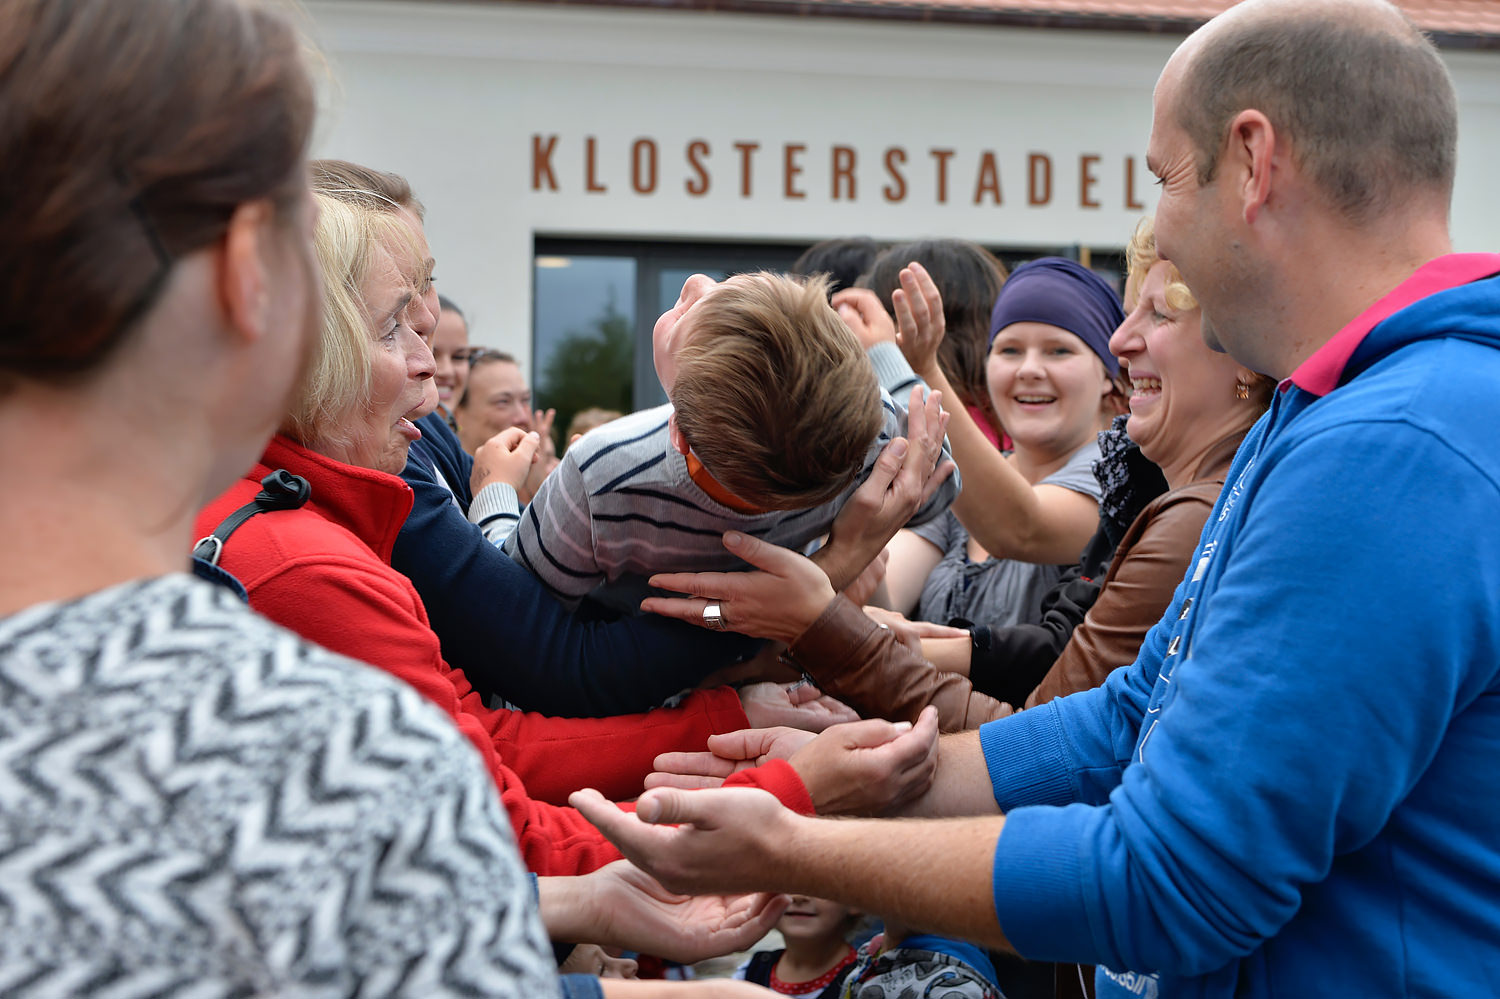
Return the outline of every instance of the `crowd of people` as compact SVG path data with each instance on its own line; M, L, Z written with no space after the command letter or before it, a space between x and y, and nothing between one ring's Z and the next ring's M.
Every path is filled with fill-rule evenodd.
M0 332L0 426L13 442L0 504L13 552L0 569L0 995L323 995L713 997L1472 995L1500 984L1500 537L1486 527L1500 497L1500 255L1452 253L1447 228L1458 133L1453 86L1432 44L1385 0L1246 0L1187 37L1157 81L1147 159L1162 196L1129 237L1124 295L1079 262L1050 256L1007 269L981 246L946 238L884 246L864 238L819 243L786 274L693 275L650 335L666 405L633 414L585 410L557 441L513 354L473 345L461 304L439 295L418 192L379 165L307 157L317 111L304 42L283 14L251 0L0 0L0 173L8 295ZM662 970L750 949L776 926L785 946L753 954L730 980Z

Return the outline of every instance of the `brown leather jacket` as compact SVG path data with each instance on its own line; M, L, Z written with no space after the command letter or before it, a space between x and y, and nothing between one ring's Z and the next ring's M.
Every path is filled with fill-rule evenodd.
M927 704L938 706L940 730L947 732L975 728L987 721L1012 713L1010 707L972 689L967 677L938 671L845 597L837 596L813 625L788 649L788 656L826 692L853 706L862 716L914 721Z
M1113 668L1133 662L1146 633L1165 610L1191 559L1197 539L1222 486L1230 463L1243 435L1243 431L1219 441L1203 460L1192 483L1159 496L1144 508L1121 539L1098 598L1045 678L1028 699L1027 707L1070 693L1099 685ZM842 596L788 649L791 658L826 691L854 707L861 715L913 721L927 703L938 706L942 731L962 730L1011 713L1009 706L974 690L967 677L938 671Z
M1164 613L1189 564L1205 522L1222 489L1229 466L1244 435L1243 430L1218 442L1204 457L1193 480L1181 488L1168 491L1148 504L1131 524L1116 549L1098 597L1049 672L1027 698L1025 707L1032 707L1052 699L1100 685L1113 669L1134 662L1147 632Z

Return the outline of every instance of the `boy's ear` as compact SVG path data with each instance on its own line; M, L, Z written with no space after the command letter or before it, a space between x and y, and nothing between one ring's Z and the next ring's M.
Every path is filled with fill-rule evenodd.
M217 287L221 306L231 328L248 339L258 339L267 332L269 298L268 277L262 256L265 227L271 215L270 205L262 200L239 205L231 216L217 255Z
M669 416L668 426L669 438L674 449L684 456L690 454L690 447L685 437L678 427L675 412Z

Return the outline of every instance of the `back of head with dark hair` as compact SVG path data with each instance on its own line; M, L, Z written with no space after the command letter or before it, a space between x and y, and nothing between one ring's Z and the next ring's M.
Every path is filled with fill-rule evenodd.
M858 279L872 267L880 252L880 245L868 237L823 240L810 247L791 266L790 273L804 277L822 274L827 275L830 294L855 285Z
M988 414L991 410L985 376L989 323L992 308L1007 275L1004 265L983 247L971 242L954 239L931 239L895 245L881 253L863 284L873 290L893 315L892 292L899 287L899 271L915 260L928 270L941 293L946 331L938 353L939 366L965 405L977 406Z
M1362 225L1397 207L1415 193L1451 194L1456 163L1457 111L1453 85L1435 47L1395 8L1370 7L1369 16L1346 16L1337 8L1320 5L1238 18L1209 36L1191 57L1177 92L1177 120L1195 143L1200 184L1213 179L1227 131L1235 115L1246 109L1260 110L1290 141L1293 154L1333 208L1351 224Z
M233 0L0 0L0 226L6 237L0 244L0 373L58 379L97 368L153 303L175 261L220 239L237 205L268 198L288 220L306 188L303 164L316 106L295 30L278 14Z

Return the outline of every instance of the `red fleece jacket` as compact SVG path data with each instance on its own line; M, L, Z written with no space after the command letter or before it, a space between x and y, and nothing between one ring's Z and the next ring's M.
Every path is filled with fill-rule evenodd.
M248 519L226 544L220 564L244 584L253 607L274 621L327 648L381 668L408 683L448 713L479 750L502 795L528 868L542 876L586 873L621 856L590 823L562 803L573 790L593 786L615 800L636 797L657 753L704 750L707 736L748 726L736 692L727 688L692 692L677 707L603 719L562 719L524 712L488 710L461 671L446 664L420 598L410 582L388 565L392 546L411 507L411 489L397 476L336 462L278 435L248 475L199 513L196 534L205 535L258 492L260 479L281 467L309 480L313 496L302 509L261 514ZM799 812L811 813L813 804L794 770L779 762L731 777L731 784L762 787ZM504 613L504 594L496 594L496 613Z

